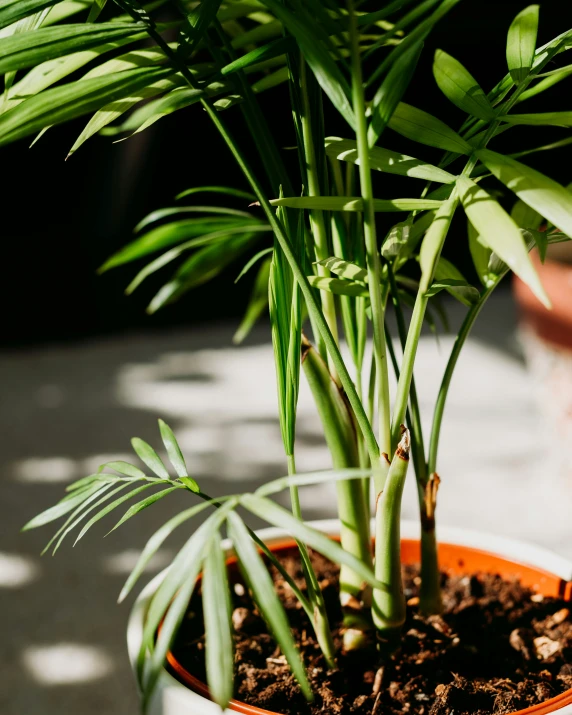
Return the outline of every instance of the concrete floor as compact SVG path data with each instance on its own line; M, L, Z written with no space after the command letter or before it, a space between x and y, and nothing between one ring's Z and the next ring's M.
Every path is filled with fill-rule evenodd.
M69 541L55 558L38 556L52 532L51 528L19 534L22 524L61 497L65 484L112 458L130 458L129 438L136 435L158 446L157 416L166 420L177 434L192 474L214 494L252 489L266 479L285 473L277 418L272 353L267 331L260 329L246 347L231 348L233 325L95 340L74 345L5 353L0 358L5 387L0 409L2 542L0 549L0 600L4 619L0 651L0 712L4 715L131 714L139 711L125 651L124 632L130 603L116 606L116 597L143 544L158 526L192 496L182 493L166 498L102 541L105 526L94 530L73 550ZM439 468L443 480L438 511L441 523L476 528L527 539L572 558L572 473L564 468L565 455L550 443L550 428L539 419L533 390L515 340L515 315L509 293L500 293L488 306L460 361L445 418ZM429 335L422 340L416 375L425 422L430 422L433 401L452 341L445 335L438 346ZM302 471L330 466L310 396L303 385L299 417L298 468ZM332 517L334 508L332 489L324 485L303 492L305 514L309 518ZM150 572L163 567L188 532L180 531L161 550ZM409 479L403 515L410 518L416 514L413 486ZM458 308L453 307L453 324L458 318Z

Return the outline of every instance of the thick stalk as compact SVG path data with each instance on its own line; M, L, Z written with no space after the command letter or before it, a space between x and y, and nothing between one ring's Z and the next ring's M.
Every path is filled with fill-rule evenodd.
M377 579L385 585L385 589L374 589L372 613L380 642L388 648L392 648L396 637L405 620L406 608L401 575L401 543L400 534L401 500L409 461L410 443L408 430L402 426L402 435L389 469L384 490L378 497L376 525L375 560L375 574Z
M354 421L351 409L343 393L332 378L324 361L309 342L303 338L302 354L303 368L315 401L323 427L326 441L332 457L332 461L334 469L355 468L359 466L359 459ZM369 525L368 510L361 480L337 480L338 511L341 524L340 536L343 548L357 557L363 563L372 565L372 558ZM340 576L340 601L353 625L363 619L361 600L365 586L361 577L350 568L342 564Z
M306 167L307 189L309 196L320 196L322 192L319 179L319 169L316 156L308 83L307 68L303 56L300 61L300 78L302 102L302 114L301 121L304 155ZM309 211L311 231L314 241L316 257L319 262L329 258L328 234L324 214L322 210L313 210ZM334 295L328 291L321 291L322 310L334 339L338 342L338 335ZM336 381L340 385L337 371L330 355L327 355L329 370ZM330 276L330 271L319 263L316 267L319 276Z
M364 202L363 226L366 251L366 262L368 274L368 286L372 315L374 350L378 387L379 431L379 443L381 451L389 454L391 445L389 389L388 371L384 329L384 311L381 288L381 265L377 242L373 191L369 159L369 148L367 134L366 113L358 33L351 0L349 5L352 64L352 90L353 106L356 119L356 134L361 192Z

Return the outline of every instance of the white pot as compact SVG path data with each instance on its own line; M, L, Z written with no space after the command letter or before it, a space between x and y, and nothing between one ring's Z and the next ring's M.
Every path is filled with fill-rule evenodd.
M506 559L521 565L539 569L566 582L572 582L572 562L544 549L515 540L459 528L446 528L439 528L439 542L477 549ZM149 715L221 715L220 709L211 701L187 688L163 669L149 708ZM144 618L152 597L165 575L166 569L154 578L143 590L133 606L128 623L127 637L129 656L134 673L136 660L142 641ZM282 541L290 535L281 529L267 528L256 533L270 546ZM333 537L339 535L339 524L337 520L320 520L309 524ZM418 522L403 521L401 530L403 539L419 539ZM572 715L572 703L549 710L560 715ZM231 545L227 539L222 545L230 555ZM225 710L225 715L236 715L237 710Z

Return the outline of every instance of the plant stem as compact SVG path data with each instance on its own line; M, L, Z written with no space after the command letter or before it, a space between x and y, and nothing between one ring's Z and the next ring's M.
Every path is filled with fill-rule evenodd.
M349 4L352 60L352 92L354 113L356 118L356 134L361 192L364 202L364 214L363 221L369 294L372 313L374 351L378 384L379 430L379 445L382 452L391 454L391 433L388 371L384 329L384 310L381 291L381 265L377 242L373 190L372 186L367 135L366 113L358 35L355 14L351 0Z
M397 388L393 418L392 439L395 444L400 437L401 425L404 421L408 403L415 359L428 301L426 293L432 283L435 269L437 263L455 211L460 201L454 192L450 199L443 204L438 211L425 237L421 250L423 252L425 245L427 267L423 270L410 324L403 356L401 372ZM423 265L423 253L420 259Z
M453 374L462 349L477 317L494 289L500 281L500 276L481 296L478 302L474 304L466 315L455 341L444 372L434 411L429 447L428 462L428 469L429 473L435 472L441 427L447 397Z
M356 468L359 464L359 457L353 417L351 410L344 396L330 374L326 365L322 358L308 341L303 339L302 355L303 367L321 419L327 444L331 454L334 469ZM337 480L338 510L341 524L340 533L342 547L366 564L372 565L368 512L362 480ZM349 567L342 565L340 575L340 599L343 607L351 609L352 626L356 625L354 621L363 619L361 613L361 602L364 586L362 578Z
M302 102L302 110L301 125L308 186L308 196L320 196L324 189L320 185L318 168L315 149L315 139L313 129L306 62L302 56L300 62L300 79ZM328 235L323 210L310 210L310 222L317 260L322 261L329 257ZM334 295L328 291L321 291L322 310L334 339L338 343L338 335ZM331 356L327 355L329 370L336 381L340 385L339 377ZM330 271L318 263L316 272L321 276L330 276Z
M401 575L401 558L400 525L402 496L409 460L410 443L408 430L403 427L402 435L389 469L384 490L378 497L376 525L375 560L375 574L377 579L387 586L384 590L374 588L372 613L374 624L378 632L378 638L390 648L394 646L394 639L405 620L406 608Z

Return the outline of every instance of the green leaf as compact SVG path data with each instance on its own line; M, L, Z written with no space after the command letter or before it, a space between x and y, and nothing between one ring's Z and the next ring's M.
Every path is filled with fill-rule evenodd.
M252 86L252 91L256 94L269 90L287 81L290 76L288 67L283 67L278 70L269 74L257 81Z
M117 499L109 504L85 524L76 538L74 545L78 542L93 525L123 503L140 493L157 485L155 484L145 484L133 490L129 493ZM110 496L114 495L120 489L116 489L110 494L106 496L104 501ZM124 487L130 485L121 485ZM100 501L96 504L99 505Z
M385 128L410 83L417 65L424 43L420 41L414 45L395 62L373 98L371 106L371 121L367 132L369 146L374 146Z
M54 555L67 535L85 516L102 503L120 491L131 485L124 483L110 492L107 491L113 486L113 482L107 483L100 481L99 488L89 497L75 509L53 536L41 552L42 556L48 551L54 542L57 542L53 550L52 555ZM92 507L86 508L93 500L97 500ZM103 498L100 498L103 493Z
M149 99L165 92L176 86L182 80L178 77L173 75L172 77L162 79L140 88L135 92L112 102L104 106L94 114L74 143L68 154L68 158L76 152L86 141L97 133L103 130L109 124L128 111L144 99Z
M0 5L0 29L8 26L24 18L57 4L61 0L5 0Z
M141 554L136 564L122 589L118 602L122 602L127 596L145 569L150 560L168 537L175 529L186 521L208 508L213 506L213 500L208 500L183 511L170 519L158 529L148 541Z
M462 110L473 116L489 121L494 119L496 114L484 92L476 81L460 62L441 50L437 50L434 58L433 71L437 84L441 90L450 101Z
M75 491L63 498L60 502L44 511L26 523L22 530L25 531L40 527L58 519L74 509L101 487L97 483L88 487L79 492Z
M402 252L404 248L408 244L411 227L410 223L406 222L401 222L392 227L383 241L381 249L381 255L388 260L396 259Z
M112 469L120 474L131 477L135 479L148 479L144 472L137 467L127 462L120 460L104 463L99 468L100 473L106 468Z
M163 286L152 300L147 309L148 313L152 314L162 307L177 300L189 290L214 278L240 255L250 248L256 238L256 234L250 233L236 237L228 241L215 243L197 251L179 268L171 280Z
M164 96L156 100L145 105L131 115L125 123L120 127L120 131L129 133L129 137L143 131L162 118L197 103L206 96L205 91L198 89L192 89L188 87L175 87Z
M518 227L511 217L507 214L497 201L490 196L485 190L466 177L458 177L457 186L462 203L468 218L482 239L532 290L539 299L548 307L550 303L529 257L528 250Z
M469 284L461 272L448 260L441 256L436 266L434 278L436 283L441 284L445 290L462 303L469 307L478 301L480 297L479 291L473 286Z
M152 230L128 244L110 257L99 269L99 273L138 259L155 252L194 237L199 237L215 232L219 234L222 230L241 225L237 219L207 217L169 223Z
M257 606L268 625L269 629L282 651L303 693L308 700L312 700L312 695L303 664L295 644L287 617L283 607L277 596L273 583L268 571L255 547L243 521L236 513L232 512L228 517L229 534L239 559L243 574L254 596Z
M0 39L0 74L32 67L46 61L123 39L128 37L141 34L142 25L134 23L109 22L94 25L82 24L76 24L41 28Z
M400 103L389 121L388 126L398 133L414 141L447 151L463 154L471 154L474 148L442 121L423 111L404 103Z
M234 677L234 644L231 628L231 606L225 558L220 537L217 532L211 540L205 557L202 584L202 597L205 632L205 655L207 678L210 695L223 711L228 705L233 693Z
M477 289L472 286L465 281L449 278L445 278L434 282L426 293L426 296L431 297L436 295L444 289L464 304L468 306L474 305L479 299L480 295Z
M520 228L537 230L543 222L542 216L536 211L519 199L514 204L511 211L511 216L515 222Z
M194 533L175 557L166 575L154 595L149 607L145 624L142 645L138 661L139 674L145 668L143 674L143 704L145 708L164 665L164 661L186 611L200 571L205 552L208 548L211 540L230 512L235 507L235 503L229 501L208 518ZM144 658L147 647L153 647L149 660L145 663ZM155 642L156 630L162 621L161 630Z
M235 284L245 275L246 275L251 268L263 257L273 252L274 248L273 247L269 247L258 252L253 256L249 260L245 265L235 280Z
M336 481L369 477L373 474L371 469L355 469L326 470L286 476L267 482L257 489L255 493L256 495L265 497L289 489L291 486L300 487L326 483L329 484Z
M367 282L367 270L354 263L335 257L331 257L318 262L318 263L337 275L338 277L353 281L358 281Z
M388 173L395 174L448 184L455 182L455 176L440 168L406 155L401 154L379 147L373 147L369 151L370 168ZM326 152L328 156L359 165L359 160L356 141L329 136L326 140Z
M502 119L510 124L521 125L546 126L572 127L572 111L563 111L561 112L535 113L531 114L508 114L503 116Z
M458 202L455 191L448 200L444 202L437 212L428 228L421 244L419 255L419 261L421 269L422 279L426 285L428 281L432 282L433 275L441 254L442 248L453 218Z
M537 82L520 94L516 102L516 104L536 96L545 91L558 84L572 74L572 65L569 66L562 69L556 73L546 73L546 75L538 75L544 77L544 78Z
M489 270L489 263L492 253L491 249L480 240L478 233L469 220L467 223L469 246L470 251L476 271L480 281L485 288L489 288L493 279Z
M344 295L354 297L369 297L369 291L364 285L346 280L328 277L318 276L309 276L308 281L312 287L339 295Z
M282 22L284 26L295 39L305 59L323 90L336 108L352 128L355 128L355 118L350 100L351 94L349 85L329 51L323 44L310 25L300 20L293 14L278 0L264 0L264 3L277 18Z
M139 438L135 437L130 441L134 450L139 457L156 475L162 479L170 479L170 476L162 461L152 447L147 443Z
M224 66L220 71L221 75L226 76L249 67L263 61L280 56L292 48L294 44L291 37L282 37L255 49L230 63Z
M230 241L234 235L238 234L242 235L258 231L266 232L270 229L263 224L251 225L245 224L237 227L215 232L189 240L166 252L146 266L138 273L126 289L126 294L129 295L150 275L174 260L191 248L216 243L225 243Z
M268 307L268 285L271 259L266 259L261 266L257 275L249 302L244 316L240 324L233 337L233 342L238 345L245 339L260 316ZM265 254L274 249L267 249L263 253Z
M129 519L150 506L173 492L182 488L179 486L174 486L162 490L138 502L130 507L123 516L113 527L108 533L108 534L115 530ZM147 486L135 490L128 496L133 496L149 486L155 486L153 485L145 485ZM115 504L114 507L119 504Z
M476 153L478 157L487 167L491 173L517 195L520 199L572 238L572 192L556 182L537 171L513 159L483 148Z
M185 21L181 29L179 37L180 46L178 51L183 59L189 58L195 50L207 31L209 27L215 19L221 4L221 0L202 0L200 4L187 12L183 4L179 5L179 9L182 9L185 15Z
M220 186L202 186L200 187L196 187L190 188L178 194L175 198L178 200L199 193L209 193L224 194L251 201L255 201L255 196L251 193L230 187Z
M3 113L21 103L26 99L46 89L106 53L119 48L128 43L146 37L144 32L137 35L128 37L87 50L44 62L34 67L27 73L13 86L9 95L4 92L3 101L0 105L0 113Z
M364 200L360 197L326 196L303 196L301 197L288 197L270 200L271 205L300 209L313 209L329 211L364 211ZM393 199L389 200L373 199L373 205L375 212L393 212L437 209L443 202L427 199Z
M67 121L96 110L110 102L125 96L167 76L172 70L168 68L154 69L143 68L120 73L116 76L103 77L75 82L49 89L28 99L0 116L0 146L38 132L47 127Z
M239 210L225 207L215 206L179 206L155 210L149 214L134 227L134 233L139 233L151 224L161 220L175 216L180 216L189 213L223 214L223 215L236 217L250 221L255 220L251 213Z
M509 29L507 39L506 54L508 67L511 77L517 85L528 77L533 64L535 53L538 27L539 11L539 5L531 5L520 12L513 21Z
M200 488L197 482L192 478L183 476L178 479L192 492L195 493L200 493Z
M170 427L161 419L158 420L161 436L164 444L170 461L179 477L188 477L188 473L184 458L175 436Z
M284 529L300 542L306 544L331 560L335 563L347 565L362 577L365 582L376 588L383 588L382 584L377 581L372 571L362 562L353 555L346 551L336 542L323 533L309 526L292 515L290 511L279 506L269 499L252 494L245 494L240 497L240 502L244 507L270 524Z

